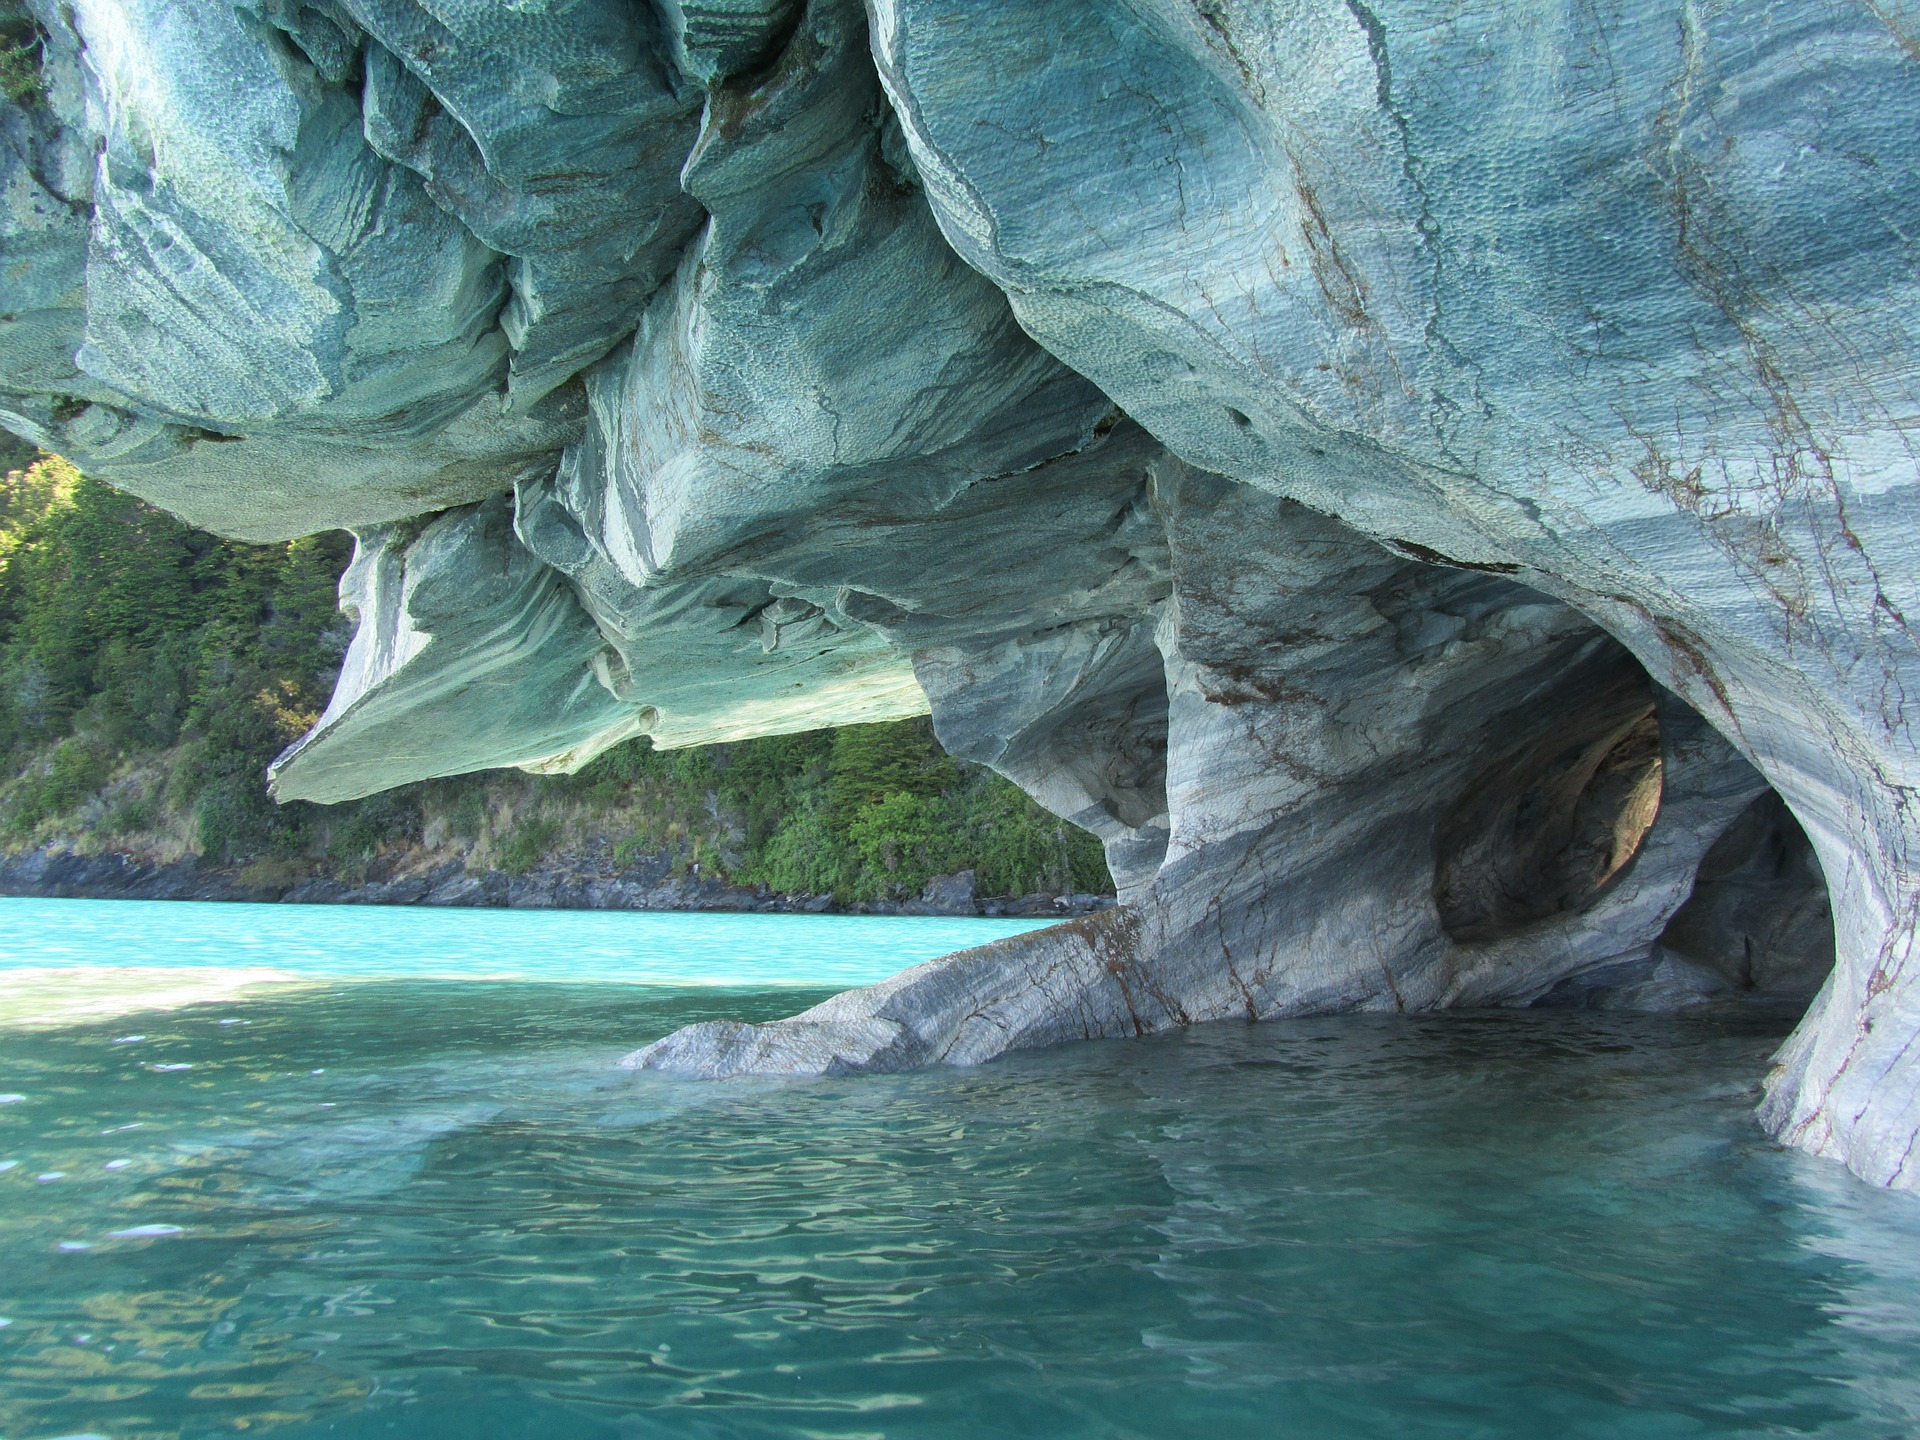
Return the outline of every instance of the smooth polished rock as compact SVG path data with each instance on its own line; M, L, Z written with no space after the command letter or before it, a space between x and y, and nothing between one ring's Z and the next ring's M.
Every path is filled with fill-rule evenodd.
M381 156L420 175L434 200L504 261L507 301L498 315L499 333L511 347L506 398L509 409L521 413L611 349L632 326L701 223L700 209L679 182L705 96L664 51L660 21L645 7L614 0L566 0L506 5L490 0L338 0L347 35L359 38L364 138Z
M593 429L583 453L584 525L630 584L688 571L809 509L828 510L882 478L894 494L937 502L979 477L1014 473L1085 445L1112 407L1105 396L1026 338L999 290L960 263L942 239L910 168L902 169L881 94L862 46L866 18L856 5L814 3L771 69L715 88L681 181L710 217L637 332L630 354L590 383Z
M1200 1021L1326 1012L1532 1003L1571 977L1651 958L1656 941L1689 895L1701 857L1765 787L1751 765L1681 702L1654 694L1627 652L1573 610L1501 577L1411 563L1317 513L1168 460L1156 467L1153 501L1171 540L1172 587L1155 637L1165 674L1164 854L1154 875L1129 887L1121 910L939 960L767 1027L694 1026L630 1056L629 1065L711 1078L740 1073L840 1073L941 1061L966 1064L1067 1035L1135 1035ZM1608 756L1638 757L1637 731L1658 717L1657 811L1611 781ZM1437 900L1446 868L1455 887L1510 895L1514 902L1450 933ZM965 752L971 709L952 715L936 700L934 722L951 747ZM1060 714L1047 689L1029 690L1042 719ZM1072 751L1096 761L1104 752L1083 740Z
M1133 531L1149 553L1159 541L1150 524L1112 525L1144 491L1144 465L1159 447L1117 417L1105 397L1020 332L1001 292L959 263L940 236L894 136L864 47L865 19L854 5L812 5L775 64L744 81L717 80L682 182L709 218L629 343L589 374L587 432L550 474L517 485L515 531L526 562L563 575L607 643L572 646L538 608L524 608L520 651L548 656L541 684L558 693L550 720L511 755L499 720L475 712L445 674L350 665L335 707L275 771L278 794L329 800L490 762L571 767L620 736L645 731L660 745L684 745L926 712L909 655L932 641L1097 616L1100 624L1139 614L1155 581L1153 566L1126 549ZM408 622L408 634L434 630L442 666L469 642L440 623ZM1047 537L1059 555L1051 573L1036 573L1019 548ZM492 674L496 642L489 626L472 665ZM947 561L955 553L979 558L959 571Z
M315 728L276 760L271 773L275 796L331 802L434 776L456 774L504 762L538 768L587 758L639 732L638 716L595 680L593 662L606 644L561 577L529 555L513 538L511 503L503 499L444 513L423 528L401 526L365 535L342 582L343 602L358 623L334 696Z
M1595 618L1752 758L1804 825L1834 890L1840 964L1770 1087L1769 1124L1874 1179L1910 1183L1920 1108L1920 982L1912 947L1920 897L1914 737L1904 701L1920 674L1907 614L1920 596L1913 430L1917 392L1912 341L1920 311L1910 240L1920 219L1920 66L1909 30L1883 5L1800 3L1546 11L1516 3L1129 3L965 5L946 0L873 0L875 56L935 211L956 250L1007 289L1024 326L1186 460L1296 499L1414 555L1506 568ZM1845 75L1844 98L1816 77Z
M584 417L578 394L505 416L499 397L513 349L497 322L509 288L504 260L431 197L418 176L390 164L367 145L351 75L325 72L255 12L212 0L149 4L85 3L45 12L47 97L22 117L42 134L37 174L86 214L83 226L32 224L42 268L83 266L85 280L34 312L34 328L58 335L58 357L0 349L0 415L18 432L194 522L240 538L268 540L334 526L389 521L498 493L529 464L545 470ZM76 152L92 172L84 186L74 178ZM25 235L15 224L4 241L8 255Z

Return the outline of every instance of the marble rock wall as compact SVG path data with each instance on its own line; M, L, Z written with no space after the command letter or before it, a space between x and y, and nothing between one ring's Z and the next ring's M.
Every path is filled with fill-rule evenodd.
M1906 697L1920 670L1905 612L1920 602L1915 460L1920 11L1866 0L1631 0L1601 8L1484 0L591 0L38 0L42 92L0 109L0 424L203 526L257 540L348 526L361 543L342 595L360 630L328 713L274 768L277 794L325 801L495 764L564 769L635 733L669 746L930 711L942 738L1101 837L1124 902L1116 912L920 969L777 1026L676 1035L636 1062L703 1073L978 1060L1020 1043L1315 1010L1540 1003L1678 1004L1733 988L1800 992L1833 964L1768 1085L1767 1124L1877 1183L1920 1184L1917 764Z

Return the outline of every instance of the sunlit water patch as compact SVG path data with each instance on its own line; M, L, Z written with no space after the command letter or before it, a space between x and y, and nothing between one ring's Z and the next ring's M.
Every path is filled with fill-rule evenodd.
M264 988L351 980L444 979L770 988L788 986L841 988L872 983L914 963L1035 928L1046 921L998 919L647 912L527 911L0 898L0 1029L47 1025L246 996Z
M1920 1199L1863 1188L1837 1168L1773 1146L1752 1123L1755 1084L1782 1032L1781 1019L1526 1014L1332 1018L1064 1047L965 1071L798 1082L687 1083L614 1069L618 1055L689 1020L784 1015L828 989L312 977L202 1003L0 1033L0 1437L426 1437L431 1440L637 1440L641 1437L1347 1437L1820 1435L1891 1438L1920 1431Z

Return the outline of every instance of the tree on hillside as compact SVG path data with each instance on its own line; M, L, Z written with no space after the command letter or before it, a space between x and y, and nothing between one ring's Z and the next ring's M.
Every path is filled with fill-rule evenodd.
M34 543L20 557L24 605L18 639L64 706L73 707L102 688L98 663L111 648L150 652L169 636L191 629L203 616L204 573L212 547L176 519L96 482L79 476L64 504L50 510Z
M863 807L880 804L892 795L933 796L953 784L959 776L953 761L940 750L932 735L930 722L921 719L851 726L834 730L828 765L827 805L831 821L840 828L848 827Z

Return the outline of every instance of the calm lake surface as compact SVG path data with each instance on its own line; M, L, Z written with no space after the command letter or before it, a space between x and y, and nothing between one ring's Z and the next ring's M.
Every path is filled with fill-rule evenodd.
M695 1084L613 1069L620 1054L693 1019L774 1017L913 961L1024 928L1016 922L0 901L0 1438L257 1435L505 1440L651 1440L655 1437L1205 1437L1909 1436L1920 1432L1920 1197L1867 1190L1835 1167L1774 1147L1751 1121L1758 1080L1788 1021L1778 1016L1664 1018L1530 1012L1217 1025L1157 1039L1060 1047L967 1071L816 1081Z

